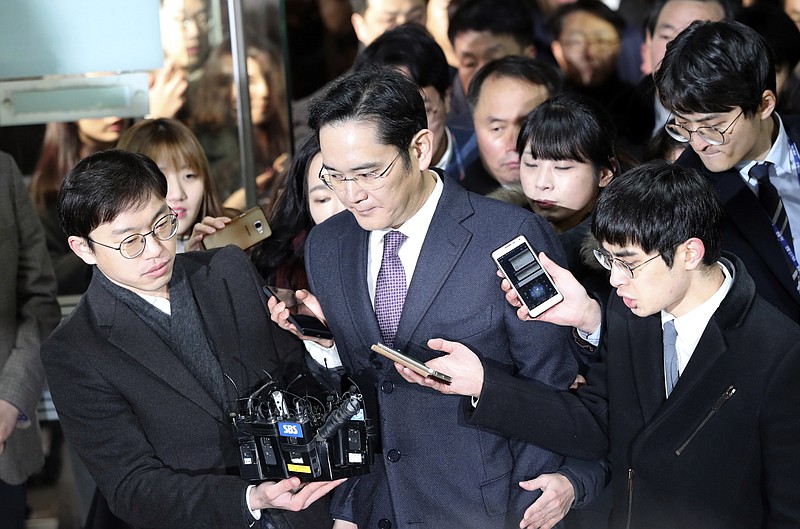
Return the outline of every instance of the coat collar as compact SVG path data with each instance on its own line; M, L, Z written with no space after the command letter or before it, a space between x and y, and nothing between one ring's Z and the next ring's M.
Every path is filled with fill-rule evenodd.
M124 303L118 300L96 281L92 281L87 292L88 306L99 326L107 335L108 342L142 365L176 391L218 420L225 416L219 404L214 400L163 340L132 310ZM221 344L238 344L233 319L229 312L220 310L211 315L207 314L206 307L219 305L219 291L215 295L207 288L194 288L207 272L207 267L202 267L187 260L183 260L188 279L196 296L197 302L204 321L209 321L208 317L217 318L215 328L221 331L217 334L211 333L210 340L215 349ZM223 373L227 372L225 363L221 362Z

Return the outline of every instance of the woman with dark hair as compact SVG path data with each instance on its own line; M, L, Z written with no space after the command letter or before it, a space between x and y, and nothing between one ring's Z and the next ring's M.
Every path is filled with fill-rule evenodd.
M582 259L582 248L586 239L590 235L591 213L601 191L619 171L619 163L614 149L615 129L608 113L594 100L574 94L565 94L545 101L528 115L518 138L517 149L521 156L520 174L522 187L534 212L545 218L557 232L564 249L570 271L589 290L605 294L610 291L606 271L593 265L596 261L588 247L588 256Z
M120 135L129 126L129 121L116 117L82 119L75 122L52 122L47 124L41 154L34 171L30 185L30 193L45 232L47 247L54 266L58 282L58 295L82 294L88 286L91 276L91 269L70 250L66 237L60 228L56 212L57 196L65 175L82 158L96 152L114 147L119 139Z
M251 258L259 272L269 284L294 290L307 289L308 285L305 272L304 253L304 245L307 234L314 225L343 210L344 207L333 192L318 177L322 164L322 159L318 140L316 134L311 134L305 140L296 153L291 165L285 175L272 207L269 222L273 230L273 235L258 245L251 254Z
M154 160L168 181L167 203L178 216L178 252L203 249L198 241L189 241L193 226L205 217L235 216L237 212L224 210L219 200L211 178L208 162L202 147L190 129L175 119L158 118L139 122L129 129L120 139L118 148L143 154Z
M252 249L251 258L258 271L268 284L292 290L307 289L308 283L305 272L304 248L306 236L312 227L345 209L333 191L327 187L319 177L322 165L319 142L316 134L310 134L299 147L288 170L283 175L268 217L273 234ZM205 217L195 228L194 233L199 235L199 240L225 226L229 219Z
M232 54L230 41L226 40L216 47L206 63L203 75L193 87L190 97L191 107L188 124L199 140L208 158L214 180L220 199L225 200L242 185L236 110L236 92L234 83ZM249 92L251 103L251 119L253 127L255 165L259 190L263 192L269 181L285 158L290 146L285 83L282 66L277 56L270 48L248 45L246 51L246 61L249 78ZM231 204L235 209L243 209L242 204Z

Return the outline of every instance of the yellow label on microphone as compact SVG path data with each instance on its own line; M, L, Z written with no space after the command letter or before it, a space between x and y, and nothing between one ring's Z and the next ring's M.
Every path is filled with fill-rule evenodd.
M302 465L288 464L287 467L288 471L293 472L298 472L302 473L311 474L311 470L310 466Z

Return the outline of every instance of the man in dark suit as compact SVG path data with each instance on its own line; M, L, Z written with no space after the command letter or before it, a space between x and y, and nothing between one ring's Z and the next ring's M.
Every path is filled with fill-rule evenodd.
M755 286L740 259L722 251L722 207L712 188L698 172L661 161L645 164L615 179L602 194L596 207L592 231L601 244L595 255L610 272L610 281L615 290L601 323L601 309L569 273L542 255L542 261L564 294L565 300L540 318L572 326L593 342L602 333L601 362L593 365L578 393L560 392L509 375L480 360L460 343L436 343L433 348L452 353L428 364L453 375L452 387L434 386L442 391L480 397L475 407L463 400L470 424L497 430L575 455L597 458L609 437L613 492L612 528L668 529L800 528L800 492L795 484L800 473L800 426L797 415L800 397L793 384L800 374L800 327L756 294ZM405 378L432 385L404 370ZM507 293L508 300L519 307L515 293ZM522 308L519 317L530 319Z
M792 230L800 235L800 156L797 145L800 140L800 119L779 116L774 111L776 103L776 78L771 52L761 36L752 29L738 23L716 22L696 22L680 33L668 48L655 79L661 102L675 117L665 126L672 137L690 146L678 160L678 164L698 169L712 182L722 201L726 217L724 247L740 257L754 280L758 294L796 321L800 321L799 267L797 256L800 245Z
M565 390L573 382L577 370L567 329L547 324L522 325L511 308L495 295L498 283L490 252L523 233L535 248L546 248L564 262L558 241L543 219L516 207L468 193L455 182L429 169L433 149L432 132L427 129L424 102L415 83L396 71L360 71L339 80L312 106L309 123L319 133L323 162L321 177L336 193L348 210L313 228L306 244L308 280L335 337L335 344L345 369L366 381L360 388L371 391L378 407L382 451L369 475L350 480L334 495L333 512L337 527L380 528L407 528L419 524L440 529L517 527L523 512L539 495L522 489L518 482L558 471L563 458L549 451L465 425L458 411L458 401L404 382L386 359L370 351L371 345L382 342L421 360L432 358L427 340L437 337L462 340L481 350L485 359L505 371ZM283 306L270 299L273 318L279 321Z
M36 215L19 170L11 156L0 152L0 252L3 280L0 284L0 517L3 527L11 529L24 529L26 516L26 479L44 464L42 445L36 410L44 384L44 374L39 357L39 344L56 326L60 318L59 306L56 300L56 282L46 247L44 233Z
M330 527L330 518L307 519L259 509L304 509L338 483L315 483L298 490L298 478L250 486L238 476L238 459L229 413L239 411L237 400L272 379L286 382L303 369L303 353L299 343L276 329L267 316L260 280L243 252L234 248L175 256L177 217L166 204L167 181L154 162L142 155L112 149L85 158L66 176L59 197L59 216L73 252L95 268L90 288L69 317L42 346L42 357L53 397L66 436L81 457L114 514L134 527L249 527L261 518L263 527Z

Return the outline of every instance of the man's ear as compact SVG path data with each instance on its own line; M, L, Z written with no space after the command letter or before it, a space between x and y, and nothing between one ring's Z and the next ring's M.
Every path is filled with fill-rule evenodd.
M444 97L445 114L449 116L451 105L451 89L448 87L445 92Z
M87 240L83 238L75 236L70 236L68 239L68 243L71 250L87 264L92 265L97 263L93 250L91 249Z
M355 33L358 40L366 46L369 39L368 31L362 14L356 13L351 14L351 23L353 27Z
M774 92L770 90L765 90L762 95L761 102L759 109L759 114L762 120L770 118L775 110L777 102L776 96Z
M686 270L692 270L696 269L702 265L705 254L705 246L702 240L698 238L690 238L681 245L684 250L684 266Z
M416 156L419 166L419 171L424 171L428 169L432 161L433 149L433 133L428 129L422 129L416 134L412 140L412 144L413 152L412 156Z

